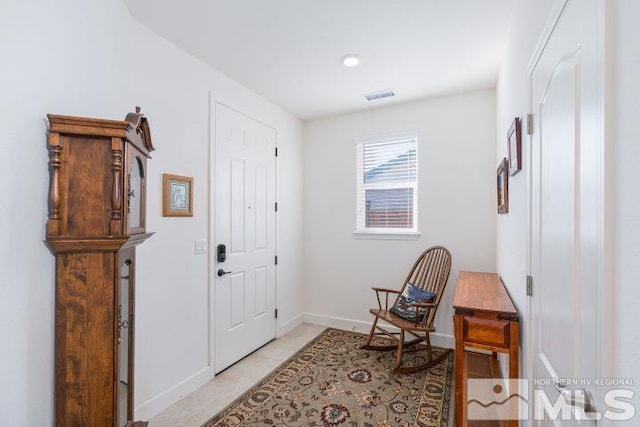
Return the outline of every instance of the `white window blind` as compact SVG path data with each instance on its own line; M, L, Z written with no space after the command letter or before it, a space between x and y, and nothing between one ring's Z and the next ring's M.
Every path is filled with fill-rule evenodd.
M357 232L391 233L398 232L417 232L417 137L405 138L357 144Z

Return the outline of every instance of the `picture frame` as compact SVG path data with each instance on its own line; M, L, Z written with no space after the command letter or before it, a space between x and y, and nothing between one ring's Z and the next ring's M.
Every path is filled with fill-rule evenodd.
M169 174L163 174L163 217L193 217L193 178L185 176Z
M509 209L508 198L508 187L509 173L508 175L509 166L506 156L501 162L497 169L497 204L498 214L503 214L508 213Z
M520 118L516 117L510 127L508 134L508 154L509 174L512 176L518 173L522 168L522 153L521 130L521 123Z

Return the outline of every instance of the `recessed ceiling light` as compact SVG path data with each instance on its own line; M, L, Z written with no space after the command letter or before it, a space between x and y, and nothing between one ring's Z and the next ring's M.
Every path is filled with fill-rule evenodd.
M347 54L349 55L345 55L342 59L344 66L349 67L353 67L357 66L360 62L359 58L356 55L352 54Z

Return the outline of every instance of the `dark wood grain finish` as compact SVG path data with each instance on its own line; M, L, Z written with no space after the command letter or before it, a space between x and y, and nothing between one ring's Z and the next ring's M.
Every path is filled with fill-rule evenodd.
M464 334L463 317L460 315L454 315L455 361L455 422L455 427L464 427L467 418L466 391L466 387L468 375L468 368L463 338Z
M120 185L122 173L122 168L123 146L121 138L112 138L111 150L112 156L113 181L111 190L112 204L112 214L111 219L117 223L114 225L120 225L117 221L121 219L122 199L122 190ZM112 232L116 232L119 228L115 227Z
M47 237L83 237L145 233L146 209L142 210L140 225L133 230L126 229L126 209L125 196L129 190L126 179L133 160L146 172L146 162L153 147L147 121L140 113L129 113L125 121L104 120L54 115L48 115L49 131L47 142L49 153L50 187L49 185ZM146 197L146 179L142 179L141 204L145 207Z
M123 247L129 240L128 236L121 236L117 237L110 237L102 238L98 237L88 238L49 238L44 242L53 254L64 253L79 252L77 253L95 252L116 251Z
M111 207L112 170L111 165L112 159L110 147L106 144L111 140L100 139L76 138L72 140L67 136L66 141L69 155L65 157L67 171L69 175L66 205L67 235L72 236L78 236L89 237L110 235L110 216L106 209Z
M501 313L509 315L517 315L518 313L499 277L496 273L459 271L457 286L453 302L453 307L472 310Z
M126 135L127 140L129 141L148 158L150 158L149 153L155 150L155 149L152 143L150 128L147 119L140 112L140 107L136 107L135 113L128 113L124 120L130 124L127 130Z
M56 348L62 350L56 352L56 423L60 426L83 425L107 426L112 425L113 417L111 403L114 399L113 372L115 361L112 351L114 344L114 310L113 279L116 253L94 253L76 254L59 254L56 261Z
M493 273L460 271L458 277L458 281L453 303L455 311L454 320L455 349L456 357L456 388L455 392L456 404L456 426L465 427L469 425L467 419L467 381L469 372L468 367L467 348L472 347L493 352L507 353L509 357L509 378L518 378L519 372L519 315L498 275ZM510 420L500 424L514 427L518 425L518 420Z
M49 211L48 215L51 220L58 220L60 217L60 199L59 176L61 161L61 154L62 148L60 147L59 134L50 134L48 140L50 181L48 205ZM55 222L56 226L57 229L57 222Z
M125 196L128 190L126 176L132 158L146 170L146 162L153 147L147 121L138 110L122 121L50 115L47 142L49 165L48 217L45 243L56 258L55 357L55 421L57 427L82 426L106 427L141 426L146 423L133 423L133 379L135 304L135 248L151 236L145 229L145 198L141 199L141 225L134 230L127 229ZM126 407L119 418L119 395L124 396L118 376L120 366L119 347L127 360ZM128 352L118 342L120 304L128 304L128 318L122 318L128 325ZM129 262L129 282L126 299L120 294L122 262ZM142 181L141 193L146 193L146 181ZM135 158L126 153L137 152Z
M49 132L58 133L62 133L79 136L84 135L125 138L126 132L130 125L128 121L109 120L93 118L79 117L49 114L47 116L49 123Z
M463 316L463 325L464 329L463 336L464 341L491 346L496 346L508 349L510 340L509 339L510 330L508 321L497 320L493 319L484 319L471 316Z

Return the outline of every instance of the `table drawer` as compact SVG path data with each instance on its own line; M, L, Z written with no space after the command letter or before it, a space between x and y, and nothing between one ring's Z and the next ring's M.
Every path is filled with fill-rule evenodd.
M474 343L500 347L509 348L510 340L509 321L494 319L479 318L470 316L463 316L463 341L466 343Z

